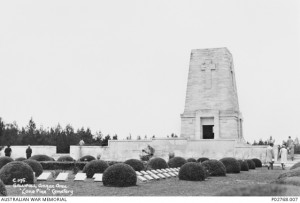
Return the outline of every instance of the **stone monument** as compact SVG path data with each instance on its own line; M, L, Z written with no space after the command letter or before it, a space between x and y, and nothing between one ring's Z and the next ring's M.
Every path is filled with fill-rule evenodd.
M188 79L185 104L184 112L181 115L181 137L184 138L199 140L200 139L230 139L243 140L242 125L243 120L239 108L235 77L232 55L227 48L213 48L211 49L195 49L191 51Z

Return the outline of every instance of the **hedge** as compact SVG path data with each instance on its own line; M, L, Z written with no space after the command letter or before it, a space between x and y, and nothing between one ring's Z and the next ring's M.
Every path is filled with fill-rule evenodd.
M280 179L290 177L300 177L300 168L296 168L296 169L289 170L279 175L280 176L276 179Z
M144 168L144 163L141 161L137 159L129 159L128 161L127 159L124 163L129 165L136 171L140 171L144 170L145 166Z
M274 183L279 184L290 185L294 185L299 187L300 185L300 177L285 177L287 178L276 179L274 182Z
M5 157L0 157L0 169L5 165L8 163L15 161L12 159L12 158L4 156Z
M217 160L207 160L200 164L208 171L208 175L211 176L226 176L226 168L223 163Z
M300 167L300 162L298 162L294 164L290 169L291 170L295 169Z
M155 170L160 169L168 168L168 164L167 163L164 159L160 158L153 158L149 160L147 166L148 171L150 169L151 169Z
M32 159L38 161L55 161L53 158L46 155L36 155L32 156L28 159Z
M274 184L267 184L259 185L261 184L250 185L234 188L228 189L220 192L215 195L218 196L277 196L299 196L300 192L299 187L293 186L289 186Z
M254 158L251 160L255 163L255 167L258 168L262 167L262 163L261 160L257 159L259 158Z
M27 159L23 157L18 157L20 158L16 158L15 161L20 161L27 160Z
M205 174L205 170L203 166L197 163L191 162L189 162L185 164L180 168L178 177L179 177L180 180L196 181L200 181L205 180L206 175Z
M21 161L13 161L15 162L11 162L2 167L0 171L0 178L6 186L7 185L11 185L16 184L20 185L27 184L34 184L34 180L33 171L31 167L27 164ZM17 180L23 180L21 181L16 181Z
M120 164L115 164L109 167L104 171L103 176L103 185L106 186L122 187L135 186L137 181L137 178L135 170L130 166L126 164L122 163L118 163Z
M246 160L248 165L249 169L255 169L256 168L255 163L253 160L249 159Z
M171 158L168 162L168 166L171 168L176 168L180 167L186 163L187 163L186 159L185 159L181 157L173 157L175 158Z
M0 196L7 196L7 192L5 186L5 185L1 179L0 180Z
M238 160L239 163L241 168L241 171L249 171L249 167L247 161L245 160Z
M43 171L43 167L42 166L38 161L34 160L26 159L27 160L23 160L23 162L29 165L35 173L36 178L37 177L41 175Z
M66 162L48 161L43 161L39 162L42 165L43 169L44 170L73 170L74 167L77 167L81 170L83 170L84 166L89 162Z
M187 162L196 162L198 161L194 158L189 158L188 157Z
M205 161L209 160L209 158L203 157L200 158L199 159L198 157L197 162L201 163Z
M225 157L227 158L224 158L220 160L224 165L226 168L226 173L240 173L241 167L238 161L234 158L230 157Z
M65 155L67 156L62 156L57 159L58 162L62 162L69 161L70 162L71 161L75 161L71 156Z
M88 178L92 178L95 173L103 173L109 166L105 161L99 160L95 160L88 162L85 166L83 170L83 173L86 173L87 177Z

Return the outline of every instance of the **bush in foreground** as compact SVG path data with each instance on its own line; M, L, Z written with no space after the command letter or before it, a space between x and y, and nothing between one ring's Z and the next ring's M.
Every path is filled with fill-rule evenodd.
M223 163L226 168L226 173L240 173L241 168L239 162L234 158L231 157L227 157L220 160Z
M81 161L89 161L87 162L91 161L96 160L96 158L90 155L87 155L82 157L78 160Z
M226 176L226 168L223 163L217 160L207 160L200 164L208 171L209 176Z
M7 185L20 184L20 185L27 184L34 184L34 180L33 171L31 167L27 164L23 162L19 161L14 161L16 162L11 162L2 167L0 171L0 178L6 186ZM17 180L22 180L24 181L14 182L14 181Z
M16 158L15 161L22 161L27 160L27 159L23 157L18 157L20 158Z
M206 175L205 174L205 170L203 166L198 163L190 162L189 162L185 164L180 168L178 177L179 177L180 180L196 181L200 181L205 180Z
M67 156L62 156L57 159L58 162L63 162L70 161L68 162L72 161L76 161L70 156L65 155Z
M94 160L92 161L87 163L84 168L83 171L83 173L86 173L87 177L88 178L92 178L95 173L103 173L109 166L105 161L99 160Z
M35 173L36 178L37 177L41 175L43 171L42 165L37 161L35 160L26 159L28 160L24 160L23 162L29 165Z
M126 160L124 163L129 165L130 166L136 171L140 171L144 170L144 166L143 162L137 159L129 159L130 160Z
M300 177L300 168L296 168L296 169L289 170L279 175L280 176L276 179L280 179L290 177Z
M295 169L300 167L300 162L298 162L294 164L290 169L291 170Z
M256 168L255 163L253 160L249 159L246 160L248 165L249 169L255 169Z
M254 158L251 160L255 163L255 167L258 168L262 167L262 163L261 160L257 159L259 158Z
M272 183L287 185L294 185L299 187L300 185L300 177L287 177L285 178L277 179Z
M107 168L103 174L103 185L105 186L122 187L135 186L137 181L137 178L135 170L130 166L126 164L120 163L119 164L115 164Z
M164 159L160 158L154 158L150 159L147 165L147 168L148 170L151 169L155 170L159 169L163 169L168 168L168 164L167 163Z
M5 185L0 178L0 196L7 196L7 192L5 186Z
M239 163L241 167L241 171L249 171L249 167L247 161L243 160L238 160Z
M185 159L181 157L173 157L175 158L171 158L168 162L168 166L171 168L176 168L180 167L186 163L187 163L186 159Z
M257 185L238 187L240 188L232 188L221 192L216 194L216 196L299 196L300 192L299 187L293 186L288 186L273 184L262 184L264 185L255 184Z
M188 157L187 162L196 162L198 161L194 158L189 158Z
M203 157L200 158L199 159L198 157L197 162L201 163L205 161L209 160L209 158Z
M12 158L4 156L5 157L0 157L0 169L8 163L12 162L14 160Z
M29 158L30 159L38 161L53 161L54 159L46 155L35 155Z

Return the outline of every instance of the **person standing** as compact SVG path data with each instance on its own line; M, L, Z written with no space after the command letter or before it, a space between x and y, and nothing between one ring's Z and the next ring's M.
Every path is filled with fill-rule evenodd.
M4 152L5 154L5 156L10 157L12 152L12 148L11 150L10 145L7 145L7 147Z
M32 150L29 144L28 147L26 150L26 156L28 160L30 158L32 153Z
M287 150L285 145L284 144L280 150L281 161L282 169L285 170L285 165L287 161Z
M266 157L266 162L269 163L268 168L269 171L270 167L273 171L273 164L274 154L273 147L273 143L270 143L268 147L267 146Z
M290 135L287 141L287 145L288 149L290 148L291 144L293 141L291 138L291 137Z
M272 138L272 137L271 135L268 141L268 144L271 144L271 142L274 146L275 141L276 140Z
M295 147L294 142L292 142L290 148L290 155L292 162L294 159L294 145Z

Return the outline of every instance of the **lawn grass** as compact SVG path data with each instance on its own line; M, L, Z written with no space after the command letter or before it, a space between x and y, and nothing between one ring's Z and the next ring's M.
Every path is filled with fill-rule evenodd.
M93 179L88 179L84 182L77 182L73 181L75 175L71 175L68 181L64 182L58 182L53 179L46 181L40 181L36 183L37 187L40 184L56 187L57 184L62 185L67 187L66 190L73 190L73 196L212 196L216 193L229 188L258 184L268 184L277 178L283 171L278 168L272 170L268 170L264 167L248 171L243 171L238 174L228 174L224 177L209 177L207 180L198 182L188 181L182 181L177 178L171 178L164 180L155 181L144 183L138 181L137 186L121 188L111 187L104 187L101 182L93 182ZM6 186L8 195L9 196L68 196L72 193L52 194L51 189L47 190L45 195L39 193L33 194L22 194L21 188L13 188L13 186ZM55 188L61 191L64 189Z

